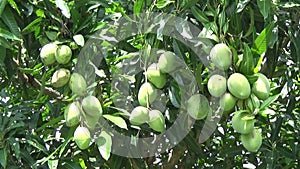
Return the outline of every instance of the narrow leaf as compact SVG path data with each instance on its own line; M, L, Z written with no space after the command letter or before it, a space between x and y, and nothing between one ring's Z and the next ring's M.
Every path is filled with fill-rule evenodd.
M260 109L260 110L264 110L265 109L272 103L276 100L277 100L280 95L281 94L277 94L277 95L272 96L267 99L261 104Z
M192 8L191 6L191 11L195 18L204 25L210 22L209 21L209 20L203 12L198 8L194 6Z
M110 156L112 143L112 139L110 135L107 132L103 131L102 131L96 141L96 143L98 147L98 149L102 157L106 160L108 160Z
M0 16L1 16L4 10L7 3L7 0L3 0L1 1L0 2Z
M136 15L142 12L144 1L145 0L136 0L134 4L134 9L133 7L134 11L133 9L135 15Z
M22 38L21 34L20 33L20 29L14 17L13 13L8 6L7 6L2 14L2 16L1 17L4 22L9 28L11 33L13 34L20 39Z
M22 32L23 34L27 34L36 30L39 25L42 20L42 18L38 18L34 20L23 29Z
M120 117L115 116L107 114L105 115L103 115L103 117L110 121L119 127L127 130L127 128L128 130L127 125L124 119Z
M164 8L170 4L175 2L171 0L158 0L156 4L156 7L160 9Z

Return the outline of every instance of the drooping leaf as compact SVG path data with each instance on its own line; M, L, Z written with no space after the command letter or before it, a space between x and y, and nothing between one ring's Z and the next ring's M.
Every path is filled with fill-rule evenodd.
M7 3L7 0L3 0L1 1L0 2L0 16L1 16L4 10Z
M27 34L36 30L42 20L42 18L38 18L34 20L23 29L22 32L23 34Z
M243 54L243 58L240 64L239 65L239 71L244 74L246 75L250 75L254 73L253 71L254 69L254 61L252 53L250 47L245 43L242 45L244 46L243 51L244 49Z
M134 6L133 10L135 15L136 15L142 12L143 7L144 3L144 0L136 0L134 4Z
M105 131L102 131L96 141L96 143L98 147L98 149L102 157L106 160L108 160L110 156L112 144L112 139L110 135Z
M193 6L192 8L191 6L191 11L194 16L198 21L204 25L210 22L209 21L209 20L205 14L200 9L195 6Z

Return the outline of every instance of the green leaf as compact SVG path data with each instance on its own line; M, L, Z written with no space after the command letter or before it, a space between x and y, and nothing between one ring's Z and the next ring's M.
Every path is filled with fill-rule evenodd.
M70 10L67 3L63 0L55 0L55 2L56 6L60 9L62 13L66 18L70 18L71 14L70 15Z
M255 40L254 43L254 44L251 49L254 52L260 56L261 54L265 53L269 44L271 38L272 32L273 29L275 25L273 21L272 23L271 23L266 27L263 30L258 36Z
M56 40L57 36L57 32L51 31L47 31L45 32L47 37L52 41Z
M82 168L79 164L72 161L65 161L67 162L63 162L62 165L64 168L71 169L82 169Z
M200 9L195 6L193 6L192 8L191 6L191 11L194 16L198 21L204 25L210 22L208 18L206 16Z
M157 8L161 9L164 8L170 4L175 2L176 1L168 0L158 0L156 4L155 4Z
M42 18L38 18L34 20L23 29L22 32L23 34L27 34L31 32L35 31L40 24L40 23L42 20Z
M272 103L276 100L277 100L280 95L281 94L277 94L277 95L272 96L267 99L261 104L260 109L260 110L264 110L265 109Z
M243 54L243 58L240 64L239 65L239 70L242 74L247 75L251 75L255 72L253 72L254 68L254 61L253 56L251 50L247 44L245 43L242 45L244 46L243 51L244 49Z
M0 16L1 16L4 10L7 3L7 0L3 0L1 1L0 2Z
M283 8L287 8L300 7L300 3L294 2L293 2L289 1L291 2L275 2L275 6L276 5Z
M112 140L111 136L107 133L108 132L102 131L96 141L96 143L98 147L98 149L102 157L106 160L108 160L110 156L112 144Z
M60 160L50 160L49 159L48 164L49 169L57 169L58 165L58 161Z
M21 13L18 7L18 6L14 0L8 0L8 1L12 8L16 10L19 15L21 15Z
M13 14L13 13L8 6L7 6L2 14L1 18L4 22L9 28L11 33L13 34L20 39L22 39L22 37L20 33L20 29L17 23Z
M10 32L4 29L0 28L0 37L7 39L19 41L20 41L22 40Z
M144 3L144 0L137 0L134 2L134 6L133 10L135 15L136 15L142 12L143 7Z
M84 46L85 42L84 37L80 34L73 36L73 38L76 44L81 45L79 46Z
M4 169L5 167L6 169L7 163L7 153L6 149L0 149L0 163Z
M2 61L3 62L6 55L6 52L3 50L6 50L2 48L8 48L8 49L12 47L10 46L11 44L5 39L1 37L0 38L0 46L2 49L0 51L3 51L5 52L2 52L0 58L0 63Z
M119 127L127 130L127 128L128 130L127 125L124 119L120 117L115 116L107 114L105 115L103 115L103 117L110 121Z
M267 19L269 15L270 10L271 2L270 0L257 0L257 4L261 13L264 17L264 19Z

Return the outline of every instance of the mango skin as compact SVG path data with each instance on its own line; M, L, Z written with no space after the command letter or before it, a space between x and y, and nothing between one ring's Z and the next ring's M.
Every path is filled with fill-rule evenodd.
M102 115L103 111L102 112L102 107L99 100L94 96L89 96L85 97L82 101L82 107L85 112L86 113L90 116L95 117L100 117Z
M138 100L141 106L145 106L146 108L147 104L147 100L148 101L150 105L157 97L157 92L155 88L151 83L147 82L143 84L142 84L139 90L138 95Z
M260 130L258 129L254 129L251 133L247 134L242 134L241 136L241 140L242 144L244 147L246 149L251 152L257 152L261 146L262 144L262 135Z
M59 68L61 69L56 70L52 76L51 83L53 87L57 88L61 87L65 85L69 82L70 76L70 71L64 68Z
M44 64L48 66L49 65L51 65L56 62L55 56L56 52L56 51L58 47L56 44L50 43L45 45L44 45L41 50L40 52L40 56L41 60Z
M149 121L149 111L146 107L140 106L136 106L138 107L135 107L132 111L130 115L129 120L132 125L136 125L136 126L144 124L144 123Z
M163 88L167 81L166 75L159 70L161 69L159 69L157 64L156 63L152 63L154 64L151 64L148 68L146 72L146 75L149 81L156 87L160 89Z
M85 80L83 76L78 73L73 73L70 78L69 83L70 88L72 91L74 93L80 96L83 96L85 94L87 87L86 81Z
M253 83L252 87L252 91L255 95L257 97L261 100L265 100L269 97L270 89L270 84L268 79L265 75L261 73L257 73L258 77L257 81Z
M74 103L69 104L66 108L64 112L64 118L66 121L66 125L69 127L75 126L75 125L79 124L80 120L80 109L78 107L76 102L72 102Z
M210 54L210 58L212 62L213 62L216 67L222 70L226 70L231 66L232 62L232 53L230 49L226 44L222 43L218 44L217 44L211 49Z
M55 54L55 58L58 63L62 64L66 64L70 62L72 55L72 51L70 47L66 45L60 45L62 46L58 46L58 47Z
M151 110L149 113L149 120L148 125L149 123L150 128L158 132L161 132L165 130L165 119L162 113L158 110Z
M232 95L238 98L239 99L245 99L249 97L251 93L251 89L250 84L246 77L242 74L238 73L231 74L227 81L227 85L228 89Z
M88 148L91 141L91 136L89 131L88 128L84 127L78 126L74 132L73 138L78 147L83 150Z
M236 112L232 118L232 126L235 131L242 134L248 134L252 132L254 128L255 119L254 121L254 119L248 120L246 120L242 119L246 116L249 116L249 114L245 112Z
M226 79L226 78L220 75L216 74L216 75L211 76L208 81L207 85L209 93L213 96L215 97L219 97L225 93L227 88Z
M197 120L199 120L203 119L212 111L210 107L209 103L207 99L204 95L199 94L195 94L188 99L187 104L187 111L191 117Z

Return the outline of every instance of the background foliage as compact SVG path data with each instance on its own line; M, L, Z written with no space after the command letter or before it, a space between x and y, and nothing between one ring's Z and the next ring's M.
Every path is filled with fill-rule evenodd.
M176 168L240 168L250 166L260 168L300 168L299 160L300 156L300 104L299 100L300 82L299 68L300 64L300 0L291 1L275 0L271 1L257 0L172 0L138 0L134 1L84 0L46 0L42 1L32 0L1 0L0 5L0 114L0 168L114 168ZM110 156L100 155L97 146L93 144L88 150L82 151L77 147L72 139L74 128L69 128L64 125L63 116L64 107L72 100L72 94L68 86L57 89L51 88L50 81L52 73L61 66L73 71L80 50L89 37L120 16L137 15L141 12L165 12L181 17L193 23L201 30L207 30L211 32L201 35L201 39L209 44L224 42L232 48L236 56L243 53L245 45L250 47L253 55L254 68L259 69L271 79L271 94L275 96L279 94L278 99L270 105L269 112L264 116L259 116L256 124L263 128L263 145L257 153L248 153L240 144L238 136L230 126L230 118L224 118L215 132L203 145L198 143L199 132L203 122L198 120L186 138L170 151L153 158L133 159L122 157L112 154ZM173 51L184 60L195 74L202 93L207 94L206 84L207 80L206 68L189 49L178 41L169 37L162 37L158 31L157 35L136 36L115 46L107 55L105 61L98 67L99 83L94 93L104 106L104 114L111 115L118 113L112 106L110 89L111 71L117 71L116 65L121 62L123 55L143 49L148 45L154 47ZM42 46L53 41L71 46L73 50L73 61L67 65L55 65L45 68L39 57L39 51ZM118 130L136 135L136 130L125 124L121 120L111 124ZM179 31L180 30L193 34L188 25L181 25L177 24L173 30L183 37L188 36ZM140 85L142 78L136 77L136 86ZM175 106L168 102L171 111ZM137 87L131 91L136 94ZM173 79L169 79L170 85ZM172 125L171 121L166 125Z

